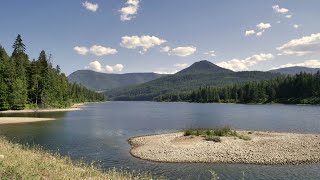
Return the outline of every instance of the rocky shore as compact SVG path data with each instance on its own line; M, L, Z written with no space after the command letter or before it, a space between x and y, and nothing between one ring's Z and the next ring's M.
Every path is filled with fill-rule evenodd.
M128 141L131 144L132 148L130 152L133 156L141 159L159 162L175 162L212 163L237 163L250 164L273 165L299 164L320 162L320 135L316 134L276 133L278 132L266 132L258 131L251 134L251 131L236 131L240 134L250 136L253 140L247 141L233 137L221 137L222 142L205 141L204 137L192 136L184 136L183 133L174 133L130 138Z

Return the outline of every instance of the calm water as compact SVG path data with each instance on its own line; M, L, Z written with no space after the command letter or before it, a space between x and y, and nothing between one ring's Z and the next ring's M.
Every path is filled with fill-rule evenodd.
M0 125L0 134L20 143L38 144L49 150L57 151L64 155L68 155L75 159L83 159L87 161L99 161L98 165L106 169L116 167L131 170L147 171L157 175L163 175L170 179L209 179L209 170L213 170L218 173L221 179L240 179L244 171L246 179L320 179L320 164L289 166L272 166L232 164L196 164L156 163L136 159L130 156L129 151L130 147L126 141L129 137L153 133L172 132L186 128L208 128L228 125L235 128L261 130L265 130L312 133L320 133L320 106L252 105L211 104L167 103L142 102L110 102L98 104L88 104L83 111L36 114L26 114L18 116L61 117L63 121L56 121L10 125Z

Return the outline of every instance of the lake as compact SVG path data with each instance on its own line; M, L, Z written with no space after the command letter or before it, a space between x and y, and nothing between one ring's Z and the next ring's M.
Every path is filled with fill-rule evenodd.
M228 126L233 128L308 133L320 133L320 106L273 105L252 105L172 103L142 102L109 102L105 103L99 103L87 104L82 111L35 114L21 114L17 116L57 117L63 119L58 121L20 124L0 125L0 135L3 135L16 142L40 145L48 150L57 151L63 155L67 155L74 159L82 159L89 162L96 161L97 165L106 169L114 167L127 170L146 171L156 175L163 175L170 179L210 179L210 170L215 171L223 179L241 179L243 172L246 179L320 179L320 164L275 166L232 164L176 163L158 163L141 160L134 158L129 154L130 146L127 142L128 137L157 133L174 132L188 128L210 128ZM0 116L16 116L7 114L0 114Z

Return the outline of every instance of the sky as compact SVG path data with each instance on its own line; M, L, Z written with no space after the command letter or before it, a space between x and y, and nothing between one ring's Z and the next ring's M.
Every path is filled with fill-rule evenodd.
M236 71L259 70L264 71L280 67L301 66L320 68L320 33L319 12L320 0L254 0L146 0L56 0L52 1L46 0L1 0L0 11L1 22L0 31L0 43L10 55L12 51L12 45L17 35L21 34L27 49L30 59L37 59L41 49L52 55L52 63L55 65L59 64L61 68L67 75L77 70L88 69L105 73L120 73L143 72L174 73L200 60L208 60L222 67Z

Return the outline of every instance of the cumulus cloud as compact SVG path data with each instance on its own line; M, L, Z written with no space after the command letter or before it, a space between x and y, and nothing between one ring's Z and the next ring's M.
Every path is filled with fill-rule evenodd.
M160 49L160 52L169 52L171 49L171 47L167 46L163 47Z
M266 29L267 29L271 28L271 24L267 23L265 23L261 22L260 24L256 25L257 28L261 30Z
M109 73L116 72L114 73L121 72L124 68L125 67L121 64L117 64L112 66L110 65L106 65L105 67L98 61L92 61L94 62L90 62L88 66L85 67L85 69L89 69L97 72L108 73Z
M83 55L88 55L86 54L90 53L94 55L99 56L112 55L117 53L118 51L115 49L107 47L105 47L98 45L94 45L90 48L88 48L83 46L79 47L79 46L74 47L74 52L75 50L78 54Z
M173 67L174 68L161 68L156 71L155 72L155 73L162 74L174 74L188 67L189 65L186 63L180 63L182 64L176 63L178 64L174 64Z
M245 36L250 36L255 34L256 33L255 30L248 30L245 32Z
M123 21L129 21L133 19L137 13L138 12L140 0L129 0L126 2L126 6L120 9L119 11L121 14L120 18L122 22Z
M297 29L301 26L297 24L294 24L293 27Z
M214 50L206 52L203 54L211 57L215 57L216 55Z
M294 39L281 46L276 49L280 51L281 51L280 55L287 55L302 56L308 54L315 53L319 53L320 51L320 33L316 34L311 34L313 35L303 37L299 39Z
M176 63L178 64L174 64L174 68L175 67L178 69L184 69L188 67L189 65L186 63L181 63L183 64Z
M269 60L274 58L275 57L271 54L260 53L262 54L257 54L244 59L233 59L228 61L224 61L217 64L218 66L236 71L239 71L248 70L250 66L251 67L259 63L259 62Z
M91 53L97 56L112 55L117 53L117 50L112 48L100 46L101 45L95 45L90 48L90 53Z
M320 68L320 60L308 60L306 61L305 61L301 63L291 63L279 66L280 67L274 67L271 69L276 69L283 68L292 67L299 66L313 68Z
M276 13L285 14L289 12L289 9L285 8L281 8L279 5L276 5L272 6L273 9Z
M86 8L88 10L93 11L91 12L96 12L99 6L97 5L99 4L94 4L87 1L86 0L83 4L82 2L82 6Z
M262 36L265 31L259 31L261 32L257 32L256 35L257 36Z
M286 15L285 17L289 19L292 18L292 15Z
M197 51L197 48L192 46L188 46L190 47L177 47L171 50L170 50L169 54L172 55L183 57L189 56L193 54Z
M89 49L85 47L82 46L82 47L77 46L73 48L75 52L76 51L78 54L82 55L86 55L89 51Z
M130 49L142 48L145 53L149 48L155 47L153 46L158 46L168 41L159 38L155 36L151 36L145 35L147 36L140 36L142 37L136 36L126 36L122 37L122 40L120 44L123 47Z

